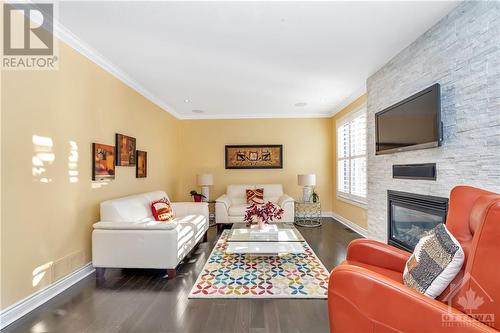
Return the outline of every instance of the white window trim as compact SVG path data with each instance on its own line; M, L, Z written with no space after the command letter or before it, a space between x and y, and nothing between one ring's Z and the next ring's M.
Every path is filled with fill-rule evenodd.
M357 157L366 157L366 163L368 163L368 149L366 149L365 155L357 155L353 156L349 155L349 158L343 157L339 157L338 140L338 136L337 136L339 128L357 117L362 114L364 114L367 116L366 103L354 110L350 112L346 115L336 120L336 154L335 159L337 167L337 173L335 176L338 182L338 166L340 160L348 159L350 160ZM348 193L343 192L338 190L338 184L336 186L336 197L341 201L363 208L367 209L367 198L365 198ZM368 184L367 173L365 178ZM350 166L348 171L351 172ZM368 169L368 164L365 168ZM351 145L349 143L349 150ZM349 182L350 185L350 179Z

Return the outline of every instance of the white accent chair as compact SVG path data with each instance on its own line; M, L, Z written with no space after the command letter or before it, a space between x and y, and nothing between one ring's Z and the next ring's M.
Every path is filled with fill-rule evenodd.
M171 203L176 218L172 222L157 222L152 215L151 208L151 202L168 196L164 191L156 191L102 202L100 206L101 221L93 225L92 242L92 265L98 269L99 276L104 273L104 268L136 268L167 269L168 278L175 277L176 267L185 257L202 239L206 239L206 234L209 225L208 218L209 211L207 203L195 203L187 202Z
M251 189L264 188L264 203L269 201L284 209L284 214L281 220L277 220L276 222L294 222L294 199L283 193L283 188L281 184L255 184L253 185L228 185L226 193L218 198L215 203L216 215L216 222L218 227L224 224L229 224L243 222L244 217L246 210L249 206L246 201L246 189Z

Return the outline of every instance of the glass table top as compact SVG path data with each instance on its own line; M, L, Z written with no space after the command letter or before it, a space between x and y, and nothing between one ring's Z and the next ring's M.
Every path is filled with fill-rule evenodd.
M229 242L301 242L305 241L300 232L296 229L292 223L287 223L280 222L276 223L271 223L267 225L260 231L255 224L248 228L245 223L234 223L230 232L230 234L227 240Z

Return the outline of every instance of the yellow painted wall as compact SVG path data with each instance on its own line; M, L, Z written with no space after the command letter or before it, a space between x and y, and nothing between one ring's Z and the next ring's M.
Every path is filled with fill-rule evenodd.
M196 185L196 173L213 173L215 185L211 187L211 199L215 199L224 192L228 184L277 183L283 184L285 192L295 198L300 198L303 189L297 185L297 174L308 173L315 173L317 177L317 185L316 189L321 199L323 211L332 211L332 186L331 171L333 167L331 144L333 139L331 122L331 118L315 118L311 119L256 119L234 120L203 120L181 121L180 145L182 162L177 189L180 199L189 199L189 190L193 189L200 190ZM283 144L284 169L247 170L226 170L224 164L225 144Z
M1 307L5 308L89 262L91 258L90 248L92 224L99 219L99 201L162 188L175 198L178 137L178 126L180 122L106 72L86 58L60 42L59 71L8 71L2 73L1 84L2 110L1 135L2 178L1 287ZM115 180L99 188L92 187L98 184L91 181L91 142L98 142L114 145L114 136L116 132L127 134L137 138L137 147L148 152L148 177L144 179L135 179L135 167L117 167ZM44 165L47 171L41 175L33 175L32 159L37 149L33 143L33 135L51 138L53 142L52 152L55 156L53 163ZM68 158L70 154L70 141L76 142L78 155L78 181L70 184L69 177ZM44 178L52 179L49 183L40 182Z
M338 199L336 196L337 180L337 163L336 161L337 151L336 121L346 115L350 112L357 109L365 104L366 104L366 94L365 94L354 101L339 112L331 119L332 132L334 133L333 138L332 153L334 164L332 176L332 181L333 185L332 192L332 202L333 212L343 217L365 229L368 227L367 216L367 210L358 206L346 202Z

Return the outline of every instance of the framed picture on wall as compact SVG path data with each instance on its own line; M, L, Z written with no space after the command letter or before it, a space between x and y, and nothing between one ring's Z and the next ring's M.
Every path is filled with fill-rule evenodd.
M225 169L283 169L283 145L225 145Z
M136 162L136 139L132 137L117 133L116 136L116 166L135 166Z
M92 180L94 181L110 179L115 179L115 147L108 145L96 143L92 143L92 154L93 158L92 171Z
M136 178L146 178L147 176L147 152L143 151L137 150L136 155L136 160L137 158L136 165Z

